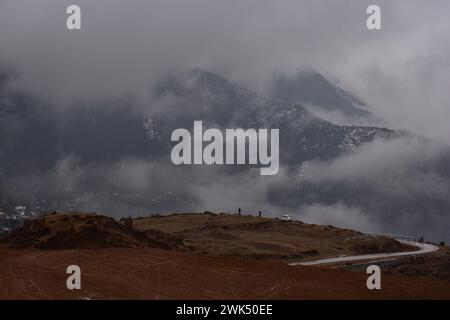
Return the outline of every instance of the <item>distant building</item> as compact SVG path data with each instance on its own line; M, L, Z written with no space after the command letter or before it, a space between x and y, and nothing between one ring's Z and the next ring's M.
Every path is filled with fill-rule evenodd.
M26 207L24 206L16 206L15 209L17 215L24 216L26 213Z

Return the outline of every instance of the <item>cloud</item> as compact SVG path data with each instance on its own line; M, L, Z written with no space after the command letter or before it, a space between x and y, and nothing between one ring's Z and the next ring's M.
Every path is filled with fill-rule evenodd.
M228 175L223 172L216 170L205 176L204 183L193 183L190 189L199 201L199 207L205 210L227 212L236 212L238 208L242 208L244 213L248 213L255 214L261 211L267 216L276 216L282 213L283 210L270 202L269 198L271 190L281 183L286 180L286 172L282 170L276 176L260 176L259 169L252 169L249 171L245 171L232 175Z
M382 31L368 31L365 26L366 14L364 9L373 2L367 0L307 1L290 0L263 2L256 0L231 1L183 0L122 1L116 0L76 1L82 7L83 31L71 32L65 29L65 9L72 1L41 0L33 3L25 0L2 0L0 4L0 65L16 70L19 75L12 85L56 100L60 106L75 101L134 94L146 97L152 81L169 70L185 70L194 67L201 67L221 74L262 92L274 72L293 73L304 66L313 66L326 75L339 79L343 87L352 91L372 106L372 112L382 117L392 127L405 129L446 141L450 133L446 120L450 114L450 96L445 86L450 80L448 33L450 27L447 13L450 8L449 1L377 1L382 10Z
M311 220L316 213L317 222L329 221L351 226L361 226L368 230L384 230L384 232L412 234L417 236L424 235L429 238L438 239L448 239L448 227L450 223L450 216L447 209L450 205L448 195L450 191L450 176L447 169L449 149L418 138L407 137L384 141L380 140L365 144L358 151L327 162L319 161L310 163L303 170L300 182L301 190L309 195L305 199L315 199L307 203L305 216Z
M117 217L124 216L142 216L150 213L185 212L202 212L206 210L225 212L235 212L239 206L246 212L253 213L261 210L268 215L276 214L275 207L267 201L269 190L283 179L283 174L271 177L261 177L258 169L246 169L236 172L225 167L210 166L204 165L200 166L182 167L169 164L162 160L153 161L136 158L125 158L118 161L101 165L97 164L84 164L72 155L59 159L54 166L46 171L27 172L13 177L5 178L1 185L9 187L3 190L2 194L13 199L18 203L32 203L30 210L74 210L103 212Z
M307 223L311 223L329 225L346 228L351 228L365 232L374 232L381 229L380 228L376 220L358 207L350 207L338 201L335 205L325 205L318 203L302 207L299 212L295 214L295 217Z

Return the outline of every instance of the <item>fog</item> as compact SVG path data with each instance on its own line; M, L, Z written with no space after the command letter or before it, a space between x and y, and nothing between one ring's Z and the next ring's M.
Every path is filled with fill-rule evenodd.
M445 87L450 81L450 47L448 40L450 2L444 0L430 1L377 1L382 10L382 30L368 31L365 25L365 10L371 1L352 0L324 1L264 1L250 0L228 1L186 0L121 1L117 0L76 1L82 10L82 30L73 32L65 29L66 7L74 1L41 0L32 2L24 0L1 0L0 5L0 65L17 73L13 86L55 99L60 107L74 100L85 100L133 92L145 97L152 81L169 70L184 70L199 66L218 73L263 93L274 72L293 73L306 66L311 66L337 81L369 104L373 112L384 119L391 127L406 129L447 142L450 132L446 119L449 115L450 96Z

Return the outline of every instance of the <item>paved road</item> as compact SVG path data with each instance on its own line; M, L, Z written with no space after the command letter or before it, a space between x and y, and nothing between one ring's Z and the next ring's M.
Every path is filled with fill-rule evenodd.
M369 254L365 255L345 256L340 257L323 259L319 260L303 262L296 262L288 264L290 265L302 265L306 266L331 264L345 262L368 261L372 260L383 261L384 259L388 260L392 260L393 257L397 258L402 257L415 255L419 255L434 252L440 249L436 246L431 244L415 242L401 240L397 240L405 244L416 246L420 250L404 252L389 253Z

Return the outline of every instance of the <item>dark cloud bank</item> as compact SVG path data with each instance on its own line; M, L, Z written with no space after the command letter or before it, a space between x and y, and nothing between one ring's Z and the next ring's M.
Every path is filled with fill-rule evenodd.
M379 1L383 11L383 30L372 34L365 29L365 1L157 1L78 1L83 10L83 31L74 34L64 30L65 8L70 2L38 1L4 1L0 3L0 154L1 200L3 204L21 203L48 208L105 212L117 216L179 211L235 211L238 206L249 212L260 211L272 215L289 213L307 221L357 228L361 230L420 235L436 240L449 239L450 215L450 153L447 146L449 133L450 96L445 86L450 82L448 32L448 1L428 3L421 1ZM262 177L256 168L195 166L178 168L170 162L170 131L179 127L191 128L193 120L203 120L209 127L279 127L281 136L281 170L277 176ZM297 96L276 88L273 79L287 78L296 93L299 85L305 94ZM366 122L348 115L349 105L374 116ZM375 124L393 130L331 124ZM310 70L300 79L296 72L309 68L319 70L325 78ZM199 66L226 78L200 70L186 72ZM319 87L325 94L306 95ZM323 95L343 104L328 104ZM340 87L353 91L351 97Z

